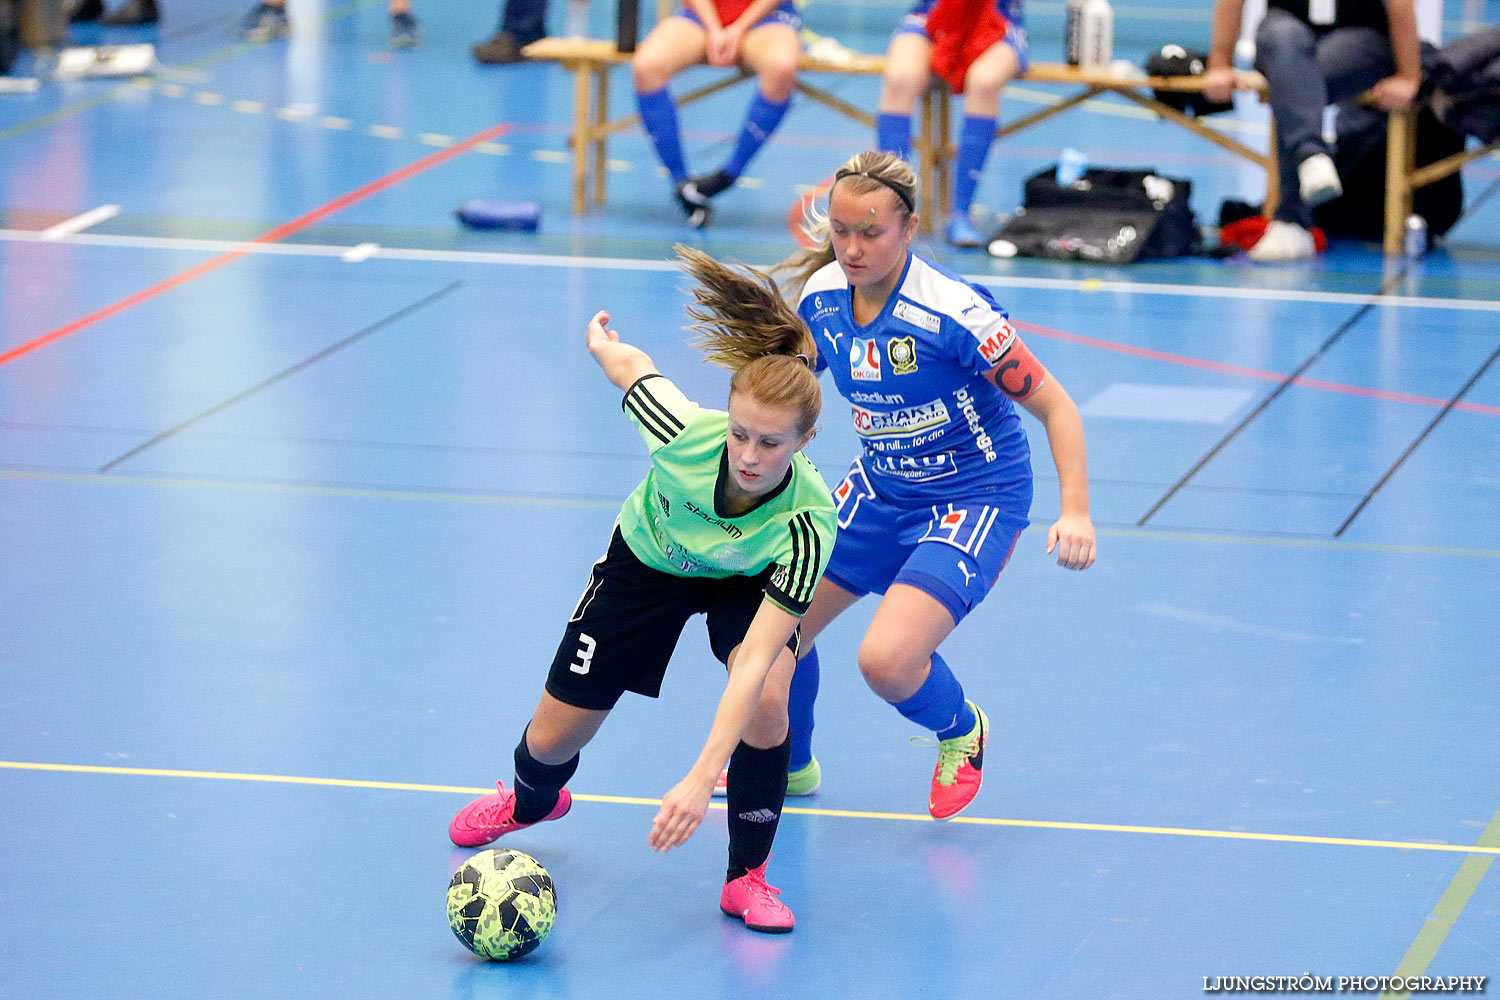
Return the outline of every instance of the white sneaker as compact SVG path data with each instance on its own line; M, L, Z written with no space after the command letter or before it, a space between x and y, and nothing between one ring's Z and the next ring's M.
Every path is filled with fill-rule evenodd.
M1296 224L1273 219L1259 241L1249 250L1248 255L1251 260L1260 263L1286 262L1313 258L1317 254L1312 235L1308 230Z
M1298 167L1299 188L1302 201L1310 207L1321 205L1342 195L1343 191L1336 167L1328 154L1318 153L1302 161Z

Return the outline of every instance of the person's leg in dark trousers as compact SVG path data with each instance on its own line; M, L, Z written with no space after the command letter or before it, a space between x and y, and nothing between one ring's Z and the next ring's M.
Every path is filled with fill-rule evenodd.
M1298 168L1309 156L1331 153L1322 136L1323 113L1328 104L1353 98L1395 70L1389 39L1369 28L1341 28L1319 35L1295 17L1275 8L1268 11L1257 33L1256 68L1266 77L1277 134L1281 200L1275 217L1308 228L1312 223L1312 208L1301 198Z
M486 41L473 46L472 52L477 62L488 64L504 64L517 62L523 59L519 49L545 36L545 24L547 9L547 0L506 0L502 8L499 26L496 34Z

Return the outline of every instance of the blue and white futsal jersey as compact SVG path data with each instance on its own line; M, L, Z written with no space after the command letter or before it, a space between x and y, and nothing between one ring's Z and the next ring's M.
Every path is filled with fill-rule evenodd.
M853 424L864 445L859 463L878 497L897 505L927 505L938 501L973 501L1027 515L1033 491L1028 441L1013 402L984 375L1001 364L1013 347L1024 353L1013 327L988 291L910 253L901 278L878 318L863 328L854 321L850 285L836 260L813 274L805 284L798 308L818 342L820 370L826 363L841 394L850 402Z

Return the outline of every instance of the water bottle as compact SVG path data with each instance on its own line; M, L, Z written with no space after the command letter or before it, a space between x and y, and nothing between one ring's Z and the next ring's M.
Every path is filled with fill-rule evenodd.
M589 15L588 0L568 0L566 11L565 26L565 36L572 38L582 38L587 36Z
M1081 16L1085 0L1066 0L1065 13L1064 56L1067 65L1078 66L1080 61L1080 40Z
M1106 71L1112 60L1113 15L1109 0L1085 0L1080 13L1079 42L1079 66L1085 70Z
M1066 148L1061 151L1056 169L1056 181L1059 187L1071 187L1077 184L1082 178L1088 162L1086 155L1074 148Z

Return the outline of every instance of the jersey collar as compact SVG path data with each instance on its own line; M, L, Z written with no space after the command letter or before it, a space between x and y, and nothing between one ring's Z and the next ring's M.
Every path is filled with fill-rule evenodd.
M727 445L721 449L718 478L715 486L714 503L716 516L723 518L738 518L745 517L784 492L793 479L794 469L790 464L783 479L776 487L760 497L752 506L737 514L729 514L727 508L727 487L730 475L728 464Z

